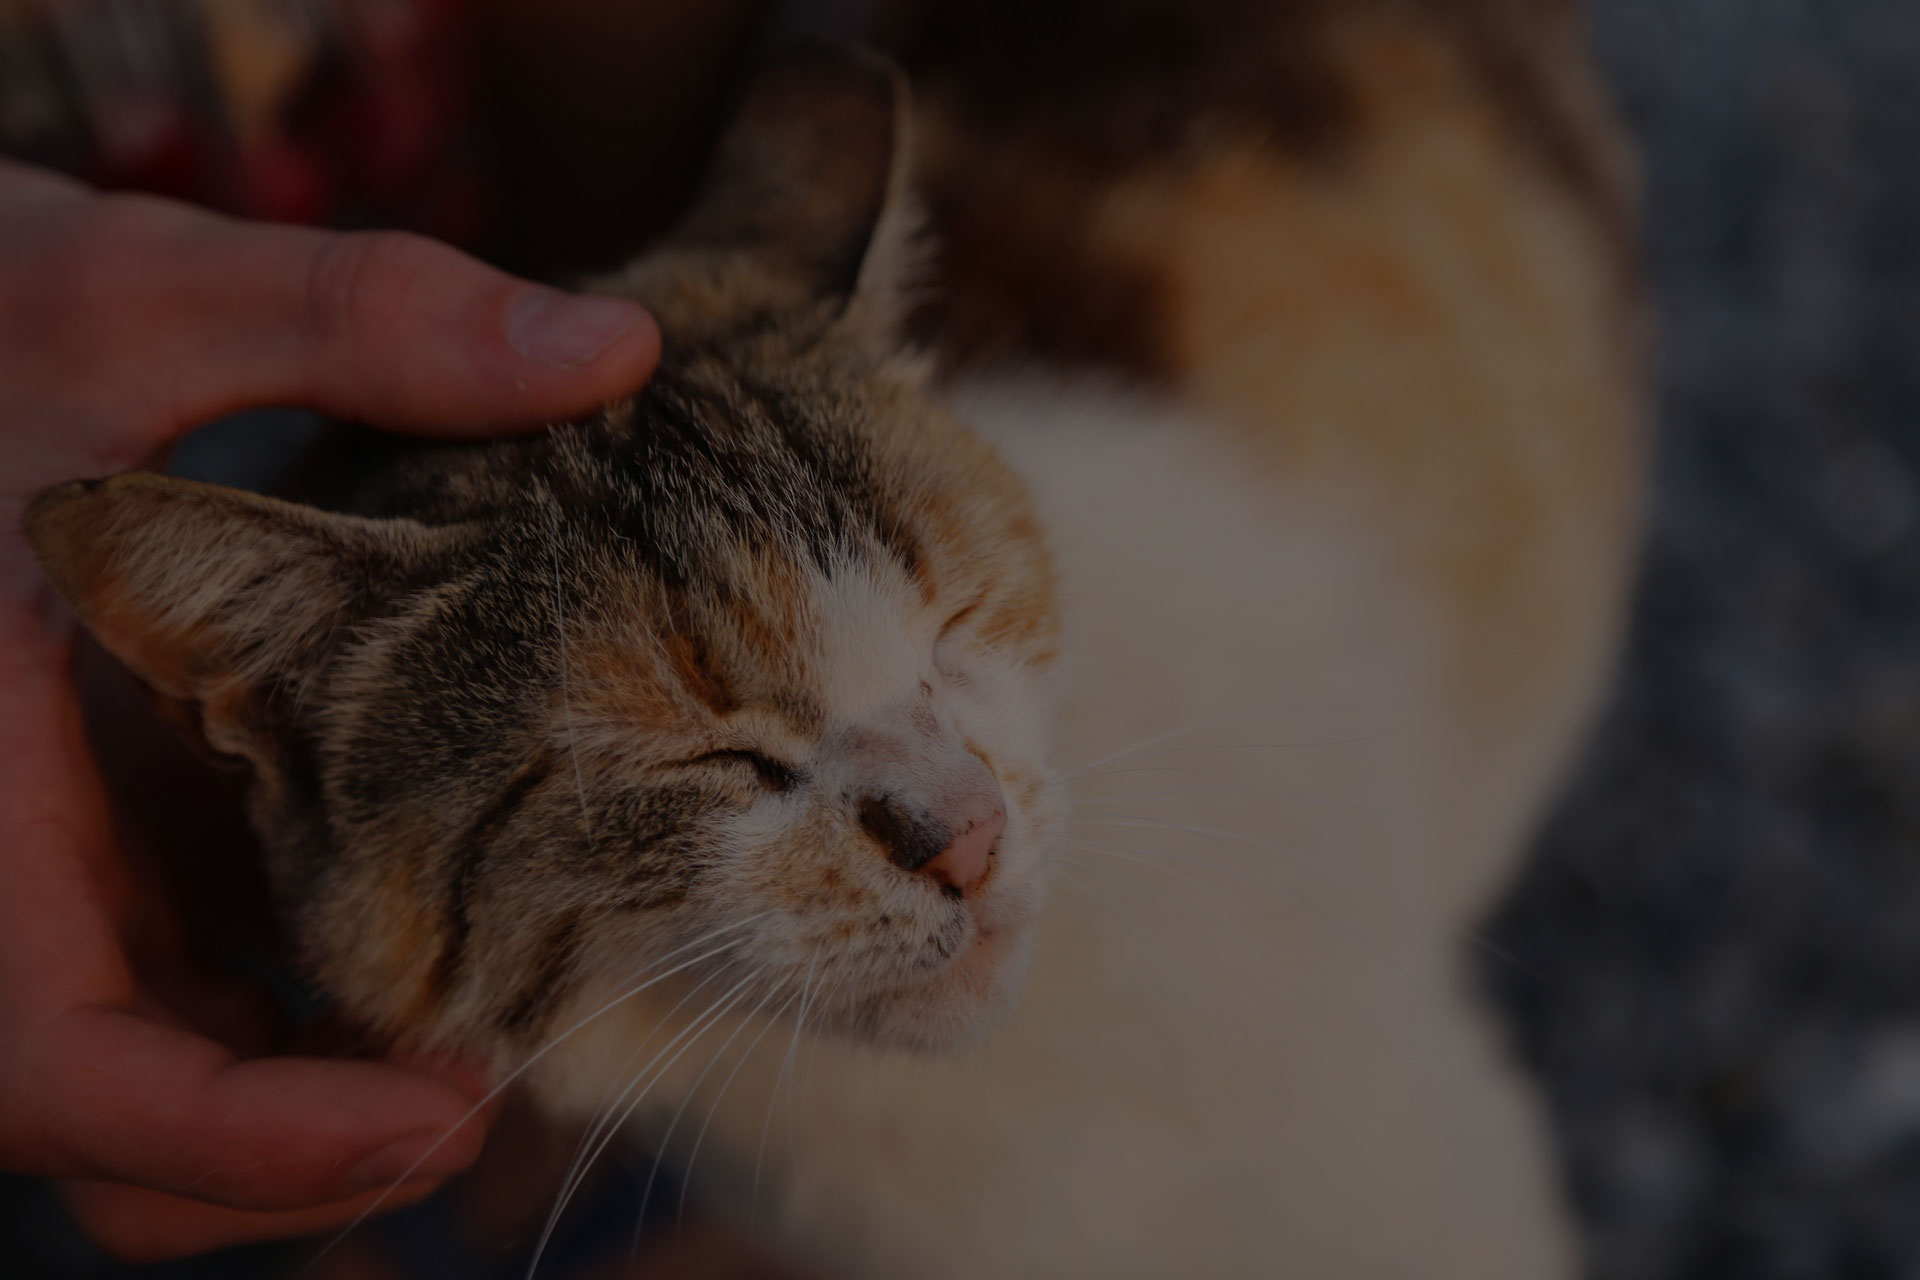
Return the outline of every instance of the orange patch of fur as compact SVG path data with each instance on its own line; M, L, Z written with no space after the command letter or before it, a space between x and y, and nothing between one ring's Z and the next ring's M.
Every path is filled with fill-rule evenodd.
M1334 174L1281 159L1253 140L1217 139L1202 159L1133 175L1107 192L1090 235L1132 251L1157 246L1165 256L1178 381L1264 473L1299 490L1337 495L1389 539L1413 579L1429 591L1452 627L1451 674L1460 701L1494 726L1594 663L1609 641L1632 550L1641 450L1638 353L1620 337L1636 331L1633 296L1595 222L1562 186L1516 157L1503 123L1447 46L1402 29L1356 26L1349 35L1367 129Z

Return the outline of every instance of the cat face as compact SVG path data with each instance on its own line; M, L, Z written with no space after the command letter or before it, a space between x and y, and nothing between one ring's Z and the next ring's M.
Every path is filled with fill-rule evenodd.
M607 990L665 949L735 924L721 959L733 978L818 992L809 1021L892 1042L940 1045L976 1029L1005 996L1024 948L1056 821L1045 763L1058 642L1048 561L1018 485L991 454L882 365L864 372L829 340L799 350L767 338L674 354L635 404L534 445L491 450L452 474L442 461L400 481L391 503L414 510L430 501L415 485L486 495L448 572L409 608L372 626L332 676L321 744L328 821L380 855L364 859L367 882L391 875L397 849L439 847L405 882L432 884L444 918L424 956L394 957L377 988L400 988L399 973L428 974L456 1023L540 1034L558 1007ZM368 912L398 913L366 892L346 892L321 934L362 937ZM364 949L328 985L341 989L365 969Z
M29 531L50 573L91 629L214 748L253 766L252 812L309 963L322 986L360 1017L393 1034L513 1057L554 1033L562 1018L678 955L692 958L677 983L723 982L744 1001L806 990L809 1025L895 1045L948 1046L979 1032L1016 984L1059 820L1046 757L1058 634L1047 554L1018 483L987 447L929 403L887 332L886 223L898 186L898 89L884 72L813 66L762 83L683 236L612 284L652 307L667 338L662 367L645 391L588 422L496 446L424 449L356 479L342 514L138 473L52 491L33 508ZM781 219L766 226L767 174L783 174Z
M537 1036L560 1006L603 990L669 947L736 924L718 961L773 985L810 980L818 1024L896 1042L940 1044L977 1027L1005 995L1025 942L1054 826L1045 762L1057 641L1048 562L1018 486L992 455L882 366L863 373L829 342L797 353L765 340L672 355L644 395L596 423L470 456L458 470L439 458L396 481L387 503L419 510L429 487L466 493L459 545L431 586L363 630L330 671L313 747L328 830L344 836L345 857L307 898L325 903L315 934L340 941L320 961L330 989L418 990L393 1023L417 1026L432 1008L455 1025ZM368 966L367 919L387 919L384 963ZM423 885L435 911L410 924Z

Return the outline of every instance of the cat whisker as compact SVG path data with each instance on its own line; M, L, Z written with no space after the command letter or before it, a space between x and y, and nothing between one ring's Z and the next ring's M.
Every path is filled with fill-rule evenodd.
M790 1168L797 1163L797 1146L794 1134L794 1117L795 1103L793 1091L798 1047L813 997L812 984L821 949L816 947L803 983L801 999L788 1049L783 1057L782 1066L775 1079L756 1160L754 1184L756 1203L761 1159L764 1154L767 1126L783 1080L788 1084L786 1116Z
M1381 730L1365 734L1304 738L1274 742L1216 743L1164 747L1156 751L1132 753L1137 757L1155 759L1161 756L1217 752L1233 752L1248 753L1314 749L1358 744L1376 741L1388 735L1390 731ZM1088 780L1134 772L1167 772L1180 771L1178 766L1129 765L1125 768L1094 772L1094 765L1060 774L1049 781L1048 786L1059 786L1077 780Z
M580 805L584 832L590 851L594 843L589 807L579 755L577 737L572 716L563 586L560 557L560 527L558 511L556 507L553 515L554 537L551 547L554 582L554 598L563 718Z
M806 982L806 990L796 1023L794 1036L790 1043L787 1060L782 1066L787 1078L787 1125L790 1162L797 1163L797 1146L794 1135L795 1092L801 1075L798 1054L799 1043L805 1035L806 1016L815 1011L820 992L812 989L814 971L811 961ZM809 1045L809 1069L818 1046L818 1037L807 1037ZM816 949L815 963L819 954Z
M1164 865L1161 856L1126 847L1075 841L1073 848L1102 857L1113 858L1123 862L1150 868L1227 901L1235 901L1232 895L1221 887L1186 874L1175 868Z
M696 1098L700 1087L730 1045L777 994L777 990L764 997L755 1007L714 1050L708 1061L685 1089L685 1095L674 1111L665 1129L654 1142L654 1155L643 1191L635 1227L634 1248L636 1252L657 1178L671 1144L673 1136L688 1107ZM763 966L756 971L755 977L764 977L767 969Z
M1069 828L1083 837L1090 834L1100 839L1102 829L1131 829L1148 832L1166 832L1192 835L1212 846L1213 857L1204 857L1197 848L1140 850L1134 852L1196 861L1234 871L1263 886L1276 889L1293 887L1293 882L1276 875L1276 864L1296 876L1320 878L1331 874L1333 869L1323 850L1302 849L1231 830L1129 814L1114 814L1104 817L1091 815L1074 819ZM1261 857L1262 852L1276 855L1272 858Z
M693 986L651 1026L622 1063L612 1074L617 1079L628 1079L628 1071L662 1028L668 1025L679 1011L712 982L717 980L735 966L736 961L727 961ZM605 1101L597 1107L587 1132L583 1137L575 1158L576 1164L588 1146L600 1136L624 1094L614 1095L609 1085L609 1093Z
M806 1064L804 1068L796 1066L793 1083L789 1089L797 1088L802 1101L810 1098L813 1073L822 1038L817 1034L808 1038L808 1047ZM813 1001L813 1007L817 1008L820 995L817 991ZM790 1110L789 1115L790 1121L792 1114Z
M1090 870L1097 866L1106 871L1118 874L1144 891L1158 895L1165 892L1159 883L1135 870L1137 866L1157 871L1229 906L1237 908L1245 904L1245 896L1161 863L1158 856L1127 848L1076 843L1074 848L1077 852L1094 855L1101 862L1085 863L1069 857L1066 864ZM1237 924L1227 923L1226 932L1238 948L1250 956L1259 955L1259 950L1245 929ZM1275 890L1276 886L1261 883L1261 889ZM1216 928L1221 922L1216 918Z
M691 1182L693 1167L705 1135L715 1116L720 1103L731 1084L766 1034L800 997L800 992L791 994L767 1019L762 1028L742 1053L731 1072L718 1090L706 1118L697 1133L682 1176L681 1198L676 1214L676 1229L683 1223L687 1195ZM761 1012L756 1009L755 1017Z
M614 1124L607 1126L575 1176L563 1183L556 1206L550 1213L549 1224L556 1223L584 1181L587 1173L645 1100L651 1090L692 1046L747 996L746 987L765 974L763 967L747 974L669 1041L635 1076L621 1095L635 1094ZM527 1280L533 1280L538 1264L551 1237L551 1224L537 1247L526 1274ZM670 1051L674 1055L661 1062Z
M309 678L300 680L289 719L297 723L309 692L315 681ZM339 618L345 610L348 602L343 599L336 607L328 622L326 630L326 644L330 647L339 628ZM276 681L283 685L285 681Z
M1234 744L1205 745L1188 747L1174 747L1158 752L1151 751L1162 744L1206 730L1273 716L1273 711L1219 716L1180 728L1151 736L1139 742L1063 772L1053 780L1056 785L1087 775L1105 765L1144 755L1168 754L1191 750L1275 749L1281 747L1334 745L1375 739L1390 731L1382 731L1350 738L1310 739L1278 744L1255 744L1250 748Z
M555 1048L606 1013L659 982L726 951L738 944L731 941L636 983L559 1033L493 1086L416 1159L414 1163L319 1250L301 1271L308 1274L344 1239L372 1216L411 1175L458 1131L476 1117L515 1082ZM766 910L714 930L686 944L675 947L638 971L643 974L689 949L744 928L772 913Z
M1061 876L1055 878L1054 887L1062 891L1084 896L1095 902L1103 910L1117 912L1125 909L1125 904L1105 888L1086 878ZM1069 864L1077 868L1084 864Z
M1231 722L1233 717L1219 717L1211 720L1202 721L1180 729L1152 736L1131 746L1124 748L1060 774L1053 780L1056 784L1072 780L1100 767L1141 753L1162 743Z
M628 1070L663 1027L669 1025L673 1017L701 991L736 965L737 961L729 960L690 988L648 1031L613 1075L617 1078L627 1078L629 1083L616 1095L609 1089L609 1097L596 1111L591 1123L583 1134L560 1185L565 1188L584 1175L588 1155L611 1125L615 1111L637 1082L638 1073L628 1078ZM556 1228L564 1203L558 1197L543 1227L536 1254L545 1248L549 1237Z
M1178 849L1161 848L1145 849L1107 844L1103 848L1114 849L1143 858L1169 860L1212 871L1217 871L1259 888L1276 892L1291 892L1298 886L1274 873L1271 868L1238 850L1222 849L1215 852L1188 848ZM1089 837L1083 835L1079 840L1084 844Z
M1546 980L1547 974L1504 947L1496 943L1482 929L1469 929L1464 932L1464 939L1471 945L1533 979Z
M1293 801L1320 808L1335 809L1416 824L1426 828L1434 826L1434 820L1428 816L1359 802L1328 798L1303 792L1274 789L1240 788L1167 788L1146 791L1130 790L1120 795L1076 795L1076 804L1089 805L1153 798L1243 798ZM1121 770L1114 773L1155 772L1214 772L1198 767L1179 767L1164 769L1151 768Z
M1292 861L1305 861L1302 850L1240 832L1214 827L1183 823L1131 814L1113 814L1105 817L1093 816L1073 819L1074 827L1127 827L1174 831L1195 835L1223 848L1222 841L1229 840L1274 853ZM1227 850L1245 858L1244 851Z

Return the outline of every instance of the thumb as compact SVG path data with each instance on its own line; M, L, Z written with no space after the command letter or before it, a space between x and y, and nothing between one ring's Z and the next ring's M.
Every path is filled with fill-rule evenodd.
M340 233L235 220L153 197L100 195L6 165L0 210L15 229L0 297L0 327L16 345L3 361L29 387L60 369L112 372L80 379L108 398L93 406L103 422L144 423L167 436L223 413L264 405L303 406L380 425L431 433L464 433L536 424L582 414L636 389L657 362L660 338L652 319L632 300L567 293L506 275L438 242L399 232ZM49 399L72 406L75 379L68 378Z
M211 277L237 263L260 266L252 284L235 287L225 302L230 311L214 320L249 336L250 400L301 404L382 425L428 431L496 428L577 416L630 392L650 374L659 356L659 329L637 303L626 299L572 294L520 280L491 269L442 244L402 233L331 234L298 229L253 226L204 246L205 272Z

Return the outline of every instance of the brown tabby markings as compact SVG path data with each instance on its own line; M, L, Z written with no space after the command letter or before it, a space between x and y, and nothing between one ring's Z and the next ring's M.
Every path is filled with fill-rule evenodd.
M536 947L536 966L498 1018L499 1029L507 1035L518 1040L539 1029L566 993L571 981L575 965L586 942L585 912L576 910L565 914L547 929Z
M471 932L472 897L479 870L503 830L515 819L530 796L552 778L557 761L550 755L536 759L526 770L507 784L494 802L484 808L454 846L457 852L451 862L445 911L446 925L430 988L436 997L443 998L455 987Z
M637 401L537 440L403 458L359 472L342 499L353 511L420 521L377 576L378 596L288 572L289 555L235 574L248 618L287 615L316 651L269 675L304 692L254 724L255 687L179 678L231 741L259 740L256 820L271 838L323 982L356 1013L387 1029L521 1055L563 1010L670 946L761 908L776 918L747 959L791 983L820 955L832 1027L879 1040L917 1010L949 1023L991 1006L987 965L945 989L916 985L966 943L965 920L901 869L940 845L934 826L849 768L836 786L791 796L724 755L752 750L831 772L834 730L933 733L908 704L915 676L976 661L993 715L931 723L986 767L1041 848L1065 816L1037 723L1060 635L1045 544L1008 469L916 393L921 368L867 338L886 321L814 286L857 284L875 254L845 215L890 198L892 182L852 181L892 151L893 132L873 126L883 80L824 109L777 92L748 109L755 133L812 146L764 153L757 135L721 155L750 179L695 215L698 227L615 282L658 314L670 348L657 378ZM1605 276L1611 171L1581 122L1582 95L1526 73L1529 42L1561 38L1563 7L1504 0L989 1L932 8L917 67L929 87L930 205L956 262L946 307L923 314L955 361L1015 353L1109 366L1157 382L1193 431L1221 430L1242 470L1349 515L1454 647L1467 714L1448 733L1476 774L1512 772L1476 740L1482 708L1563 707L1581 643L1596 647L1629 502L1629 362L1612 339L1626 292ZM932 1211L996 1209L974 1257L1047 1258L1058 1239L1122 1238L1086 1224L1163 1198L1114 1199L1032 1107L1017 1059L1005 1103L1047 1191L1027 1203L1003 1140L966 1114L945 1134ZM1270 1146L1269 1058L1239 1022L1169 1039L1167 1064L1191 1054L1198 1088L1133 1094L1217 1114ZM874 1153L851 1141L808 1154L817 1169L849 1157L848 1208L870 1214L875 1164L977 1102L906 1077L904 1111L855 1087L851 1119L900 1126ZM1046 1061L1126 1080L1133 1062L1100 1060L1101 1026L1055 1004ZM1169 1258L1269 1222L1259 1193L1250 1219L1196 1233L1182 1208ZM163 577L113 608L134 621L180 594ZM1140 1110L1119 1094L1092 1134L1128 1131ZM1481 734L1534 759L1557 733ZM300 588L279 612L257 607L282 579ZM798 235L756 256L727 239ZM1018 842L1000 852L995 885L1018 874ZM136 546L192 544L143 524ZM1258 695L1270 670L1226 668ZM1185 1132L1157 1167L1170 1168L1194 1148ZM1139 958L1175 960L1176 933ZM914 1234L883 1210L868 1228ZM194 647L227 648L216 625Z

